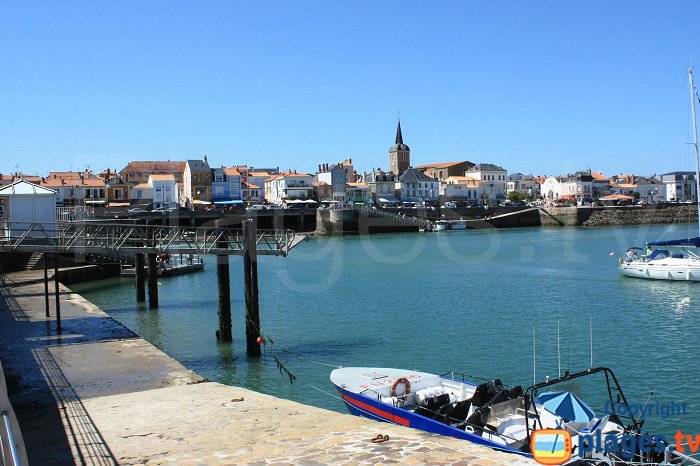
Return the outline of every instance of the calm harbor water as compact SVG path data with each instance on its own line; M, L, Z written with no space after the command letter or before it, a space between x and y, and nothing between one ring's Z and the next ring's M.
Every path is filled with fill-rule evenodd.
M328 376L334 366L400 367L438 373L457 371L526 386L533 382L533 326L536 334L536 376L539 381L558 374L557 326L559 322L561 368L576 371L590 367L589 321L593 331L593 365L612 367L630 403L644 405L650 391L655 391L651 404L659 409L647 417L645 429L672 435L677 429L700 434L700 395L697 365L700 343L700 284L659 282L620 277L616 267L617 258L631 245L643 246L644 241L693 235L696 225L492 230L313 239L300 245L287 258L259 257L261 323L268 340L262 359L250 359L246 356L242 278L243 268L240 258L231 258L234 344L217 344L214 335L217 325L217 294L214 257L208 257L204 273L160 279L160 309L152 311L136 303L133 279L114 279L77 285L73 288L138 334L205 378L343 412L343 403L335 397ZM662 416L663 408L685 402L686 414ZM279 372L275 357L298 378L293 384ZM604 404L593 395L586 400L600 411Z

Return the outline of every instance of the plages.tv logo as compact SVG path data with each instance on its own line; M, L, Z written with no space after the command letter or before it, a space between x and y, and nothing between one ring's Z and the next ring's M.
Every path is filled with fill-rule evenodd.
M561 429L540 429L532 432L530 443L531 451L534 460L541 464L548 465L558 465L564 463L570 459L572 454L571 436L568 431Z

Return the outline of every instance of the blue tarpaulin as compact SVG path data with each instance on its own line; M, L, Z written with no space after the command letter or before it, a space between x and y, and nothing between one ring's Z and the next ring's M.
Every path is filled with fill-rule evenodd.
M224 201L214 201L214 204L227 205L239 205L244 204L244 201L240 200L228 200Z
M700 237L696 237L692 238L674 240L653 242L647 243L648 246L687 246L700 247Z

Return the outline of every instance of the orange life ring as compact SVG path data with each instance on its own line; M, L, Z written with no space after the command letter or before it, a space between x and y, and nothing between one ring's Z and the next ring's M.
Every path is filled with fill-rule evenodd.
M391 397L401 397L405 398L410 392L411 386L410 382L406 377L401 377L396 379L392 385L391 390ZM404 390L402 394L398 396L396 390L399 385L404 385Z

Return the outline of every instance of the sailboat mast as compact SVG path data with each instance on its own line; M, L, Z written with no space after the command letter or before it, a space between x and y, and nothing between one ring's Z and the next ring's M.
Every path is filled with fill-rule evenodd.
M696 165L696 172L695 176L696 186L696 198L698 214L698 236L700 236L700 158L698 154L698 146L697 125L696 121L695 98L694 82L693 81L692 68L688 69L690 85L690 94L692 114L694 137L694 145Z

